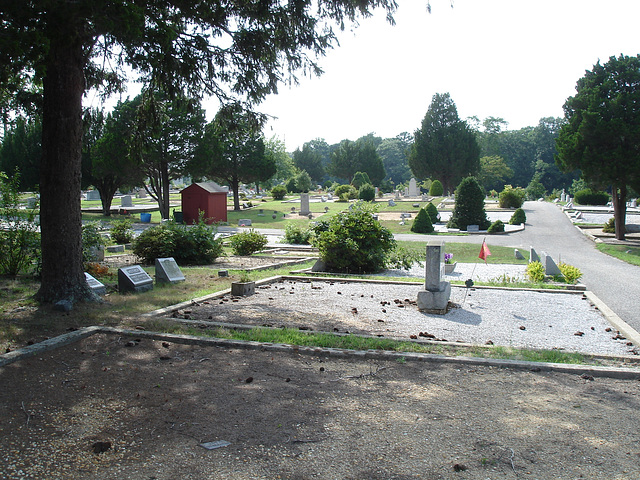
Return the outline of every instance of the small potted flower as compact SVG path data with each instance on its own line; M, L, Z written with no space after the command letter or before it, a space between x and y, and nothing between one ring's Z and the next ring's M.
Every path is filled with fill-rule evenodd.
M444 256L445 265L444 263L445 270L445 274L450 274L454 271L457 264L458 263L453 261L453 254L451 253L445 253Z

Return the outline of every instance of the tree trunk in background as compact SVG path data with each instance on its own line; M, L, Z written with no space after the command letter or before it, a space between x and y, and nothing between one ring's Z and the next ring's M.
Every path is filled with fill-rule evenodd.
M41 208L40 215L42 238L42 272L41 287L36 297L42 302L56 302L64 299L72 302L91 297L91 292L85 280L82 257L81 191L82 99L84 88L84 62L82 45L79 33L70 27L67 35L59 35L51 42L44 86L43 124L42 145L43 153L40 177Z
M617 240L625 240L626 226L626 200L627 194L626 189L626 185L622 185L619 187L616 185L612 185L612 197L614 209L615 229L615 236Z

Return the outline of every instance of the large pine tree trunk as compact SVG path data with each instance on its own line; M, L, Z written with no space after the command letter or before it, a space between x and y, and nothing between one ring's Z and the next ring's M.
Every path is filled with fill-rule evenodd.
M41 287L36 297L42 302L54 302L65 299L74 303L81 299L90 297L91 293L85 279L83 270L81 236L82 229L80 196L81 192L82 98L84 87L84 62L82 45L78 33L69 28L67 34L61 33L52 37L49 49L47 68L44 80L44 101L43 110L42 157L40 177L41 211L40 216L42 239L42 270Z
M626 226L626 185L616 186L618 185L612 185L612 196L614 209L615 229L615 236L617 240L625 240Z

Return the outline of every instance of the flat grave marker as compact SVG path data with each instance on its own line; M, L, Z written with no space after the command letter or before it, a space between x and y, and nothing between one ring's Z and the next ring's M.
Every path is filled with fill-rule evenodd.
M89 273L85 272L85 276L87 283L93 292L99 295L106 295L106 286L99 281Z

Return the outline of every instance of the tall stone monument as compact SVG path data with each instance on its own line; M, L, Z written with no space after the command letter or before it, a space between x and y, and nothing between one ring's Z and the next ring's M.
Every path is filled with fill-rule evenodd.
M425 273L425 281L424 290L418 291L417 303L418 309L427 313L444 314L447 312L447 308L451 292L451 286L449 282L443 281L444 273L444 249L445 243L442 241L430 241L427 245L426 250Z
M408 196L413 197L414 197L418 196L420 192L419 191L415 178L411 178L409 182L408 192Z
M307 216L310 212L309 205L309 193L301 193L300 198L300 203L301 203L299 215Z

